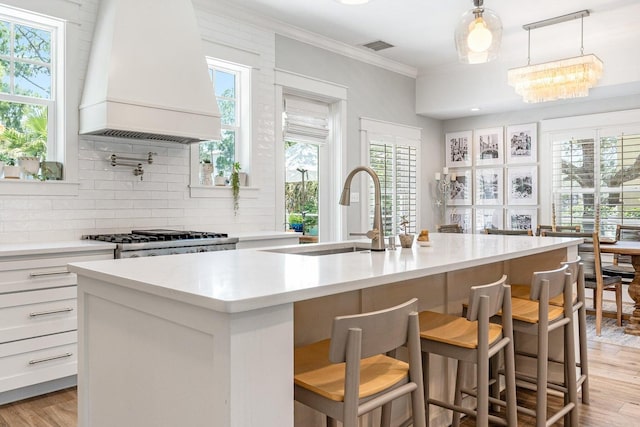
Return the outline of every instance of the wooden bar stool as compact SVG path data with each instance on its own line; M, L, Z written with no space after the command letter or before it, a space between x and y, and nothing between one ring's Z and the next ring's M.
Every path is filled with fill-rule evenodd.
M576 363L580 373L577 377L577 387L581 387L581 401L585 404L589 405L589 385L587 331L586 318L585 285L584 265L580 257L573 261L560 263L563 265L567 265L572 277L572 295L573 293L572 305L573 313L577 312L578 326L578 335L579 351L577 352ZM512 284L512 297L519 298L530 299L531 285L516 285ZM549 300L550 305L559 307L563 307L564 303L564 294L561 294Z
M358 427L358 417L382 406L382 426L389 427L391 417L391 401L405 395L410 395L414 427L426 427L424 401L419 329L416 298L405 303L385 310L348 316L339 316L334 319L331 339L294 349L294 399L325 414L327 418L327 426L337 426L336 421L341 421L344 427ZM408 363L392 357L396 349L405 346L408 350Z
M563 417L566 426L578 427L577 390L574 333L573 325L572 280L567 264L558 269L533 273L529 299L512 297L513 321L514 331L537 337L537 354L533 355L536 359L536 373L532 375L516 372L517 379L531 384L536 393L536 410L518 406L518 411L536 417L536 427L551 426ZM562 384L556 384L548 381L549 345L549 333L562 327L564 344L563 365L564 376ZM549 389L562 392L565 397L563 406L547 420L547 394ZM563 307L550 305L550 299L563 293Z
M454 411L452 426L459 426L460 412L476 417L476 426L488 426L489 421L511 426L517 426L517 411L514 355L510 289L506 283L506 275L498 281L487 285L471 287L466 318L457 316L427 311L420 312L420 333L423 356L423 364L427 421L429 417L429 405L437 405ZM454 404L429 398L429 354L436 354L458 360ZM500 350L504 352L506 393L506 402L498 401L499 381L489 382L489 364L491 360L495 376ZM462 389L462 363L474 363L477 367L477 387L475 391ZM489 414L489 402L506 406L506 420ZM462 394L475 395L477 401L476 410L470 409L462 406ZM502 312L502 325L490 323L490 318L499 312ZM490 384L494 390L494 398L490 398Z

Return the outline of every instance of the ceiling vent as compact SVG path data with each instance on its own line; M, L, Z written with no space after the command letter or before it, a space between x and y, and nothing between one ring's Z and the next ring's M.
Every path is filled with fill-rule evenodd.
M372 42L362 45L365 47L375 51L378 51L393 47L395 46L380 40L377 41Z

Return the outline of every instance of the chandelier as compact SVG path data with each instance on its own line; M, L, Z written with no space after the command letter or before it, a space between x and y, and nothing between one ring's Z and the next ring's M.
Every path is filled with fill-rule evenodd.
M522 26L528 33L528 65L508 70L508 84L514 87L516 93L522 96L524 102L533 103L588 96L590 88L594 86L602 75L603 69L603 63L595 54L584 55L583 38L583 18L590 15L588 10L581 11ZM530 30L567 21L581 18L581 52L580 56L553 61L534 65L530 65Z

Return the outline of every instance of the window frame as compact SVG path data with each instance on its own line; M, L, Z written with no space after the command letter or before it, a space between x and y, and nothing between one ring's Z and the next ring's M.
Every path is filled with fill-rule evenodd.
M236 126L221 123L221 131L226 129L235 131L234 162L239 162L243 172L249 173L251 169L251 145L252 123L251 99L252 89L252 67L210 56L205 56L209 68L215 74L215 69L236 75L236 115ZM195 198L216 197L231 197L231 186L207 186L200 184L199 169L200 158L199 153L201 143L193 143L190 148L190 195ZM243 187L243 194L246 190L250 194L250 190L258 190L250 181L248 187ZM212 81L212 91L215 85ZM247 194L243 196L252 197Z
M575 138L576 139L592 138L597 146L595 151L594 168L598 170L598 175L593 178L597 183L598 189L581 192L594 193L598 198L600 182L600 137L605 136L610 136L615 133L636 134L640 133L640 109L635 109L563 118L546 120L541 122L542 143L544 152L553 153L553 147L554 140ZM554 163L552 155L549 161L541 163L540 187L542 193L550 196L540 198L541 211L541 218L540 223L552 223L552 205L555 205L554 196Z
M415 203L415 223L410 226L418 233L420 225L421 196L418 188L418 184L421 174L421 150L422 140L421 136L422 132L421 128L395 123L391 123L363 117L360 119L361 141L362 152L361 157L363 164L370 165L370 140L369 133L383 135L388 135L392 137L394 141L388 143L392 145L408 145L416 148L416 157L415 180L416 184ZM361 226L362 230L366 230L369 225L369 203L361 202ZM369 179L362 179L360 186L361 192L369 201L370 195L370 190ZM395 218L397 209L394 204L393 213L393 218ZM398 224L393 224L396 231Z
M70 72L78 63L79 39L79 29L68 25L69 20L52 16L46 16L41 13L0 4L0 19L51 31L51 101L54 108L48 108L48 135L46 160L62 162L64 169L64 175L62 181L16 180L0 180L0 195L31 195L38 196L77 195L79 190L77 165L78 125L73 112L77 110L77 104L70 105L72 85L68 84L69 78L76 76ZM44 105L44 98L29 98L35 105ZM24 102L24 96L17 102Z

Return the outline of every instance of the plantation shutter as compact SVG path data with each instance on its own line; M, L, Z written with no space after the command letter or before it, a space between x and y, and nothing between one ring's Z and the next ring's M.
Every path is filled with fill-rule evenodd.
M626 134L618 129L599 129L578 136L564 135L552 135L553 159L553 202L557 225L580 225L584 231L593 231L597 208L599 210L601 235L614 236L616 224L640 225L640 134L634 133Z
M320 145L326 143L329 133L329 105L323 102L299 97L292 95L284 95L284 110L283 121L284 137L286 141L312 143Z
M382 219L385 235L395 235L401 232L398 227L401 217L405 216L409 220L408 233L416 233L417 224L417 192L416 188L417 174L417 149L419 141L368 132L370 166L380 178L381 188ZM369 197L369 216L372 221L374 209L374 199ZM374 194L373 183L370 183L370 194Z
M593 136L585 135L574 136L570 135L558 135L552 140L553 162L553 194L552 199L556 225L581 225L583 230L593 229L593 212L595 192L596 160L597 150L595 146Z

